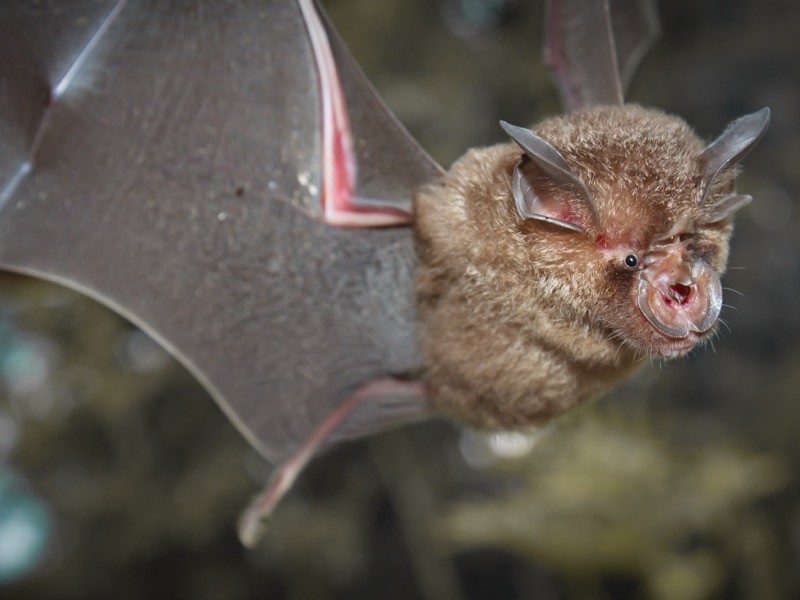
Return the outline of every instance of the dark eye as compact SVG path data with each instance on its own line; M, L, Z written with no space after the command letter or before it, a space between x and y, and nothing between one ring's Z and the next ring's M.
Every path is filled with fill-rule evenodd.
M631 254L625 257L624 261L626 266L630 268L634 268L639 264L639 260L636 255Z

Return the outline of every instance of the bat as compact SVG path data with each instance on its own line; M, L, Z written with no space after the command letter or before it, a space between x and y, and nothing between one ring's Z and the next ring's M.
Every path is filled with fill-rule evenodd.
M547 57L569 112L528 129L502 124L513 143L469 152L446 173L409 136L376 95L322 11L312 0L162 3L120 0L113 2L75 1L58 9L32 2L7 3L0 10L1 77L6 91L0 100L0 267L54 281L85 293L124 315L166 347L201 381L248 440L279 469L242 519L241 537L252 544L261 523L312 456L329 445L439 413L482 427L523 427L542 422L606 389L634 368L642 355L680 356L712 334L721 303L720 284L734 212L750 199L734 192L735 166L766 130L768 109L736 121L708 147L678 118L622 103L624 86L657 27L651 6L640 2L604 3L555 0L549 6Z

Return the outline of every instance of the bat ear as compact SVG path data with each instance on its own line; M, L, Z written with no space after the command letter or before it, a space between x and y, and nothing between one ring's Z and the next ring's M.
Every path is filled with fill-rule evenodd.
M706 223L711 224L720 222L730 216L737 211L750 203L753 198L749 195L742 195L733 193L726 196L713 208L705 220Z
M739 118L729 124L723 133L715 140L699 155L698 160L705 183L701 204L704 202L716 176L725 168L736 164L747 154L763 135L770 121L770 109L766 107L759 111ZM741 202L729 209L718 221L745 204ZM722 205L726 205L727 197L722 200Z
M575 197L588 212L593 223L597 226L599 219L595 205L586 187L570 169L565 159L555 148L531 130L515 126L501 120L500 125L510 137L522 148L524 155L514 168L512 184L512 190L519 215L525 219L535 219L549 222L576 231L585 232L586 228L570 203ZM567 193L561 194L542 191L536 183L543 173L548 178Z

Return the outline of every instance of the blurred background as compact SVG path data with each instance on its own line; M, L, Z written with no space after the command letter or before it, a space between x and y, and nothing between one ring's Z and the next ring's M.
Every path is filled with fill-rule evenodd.
M704 138L713 139L732 119L767 105L773 110L771 130L746 161L738 189L757 200L739 214L728 275L723 328L713 346L674 363L655 362L595 404L566 417L537 437L483 436L438 421L344 445L313 462L279 508L262 548L245 551L234 536L237 515L268 475L271 467L246 445L203 389L143 333L96 303L55 286L15 276L0 274L0 598L192 598L613 599L800 598L800 206L795 198L800 187L800 43L800 4L792 0L670 0L659 7L664 34L642 64L627 98L683 116ZM516 0L332 0L325 3L347 42L398 117L437 159L447 166L467 148L505 140L497 120L528 124L561 109L540 55L544 3Z

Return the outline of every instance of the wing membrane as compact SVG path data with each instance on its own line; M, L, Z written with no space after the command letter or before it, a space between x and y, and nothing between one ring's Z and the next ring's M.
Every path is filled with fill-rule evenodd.
M413 298L414 257L410 229L344 230L326 226L295 209L316 214L321 185L318 82L300 13L294 2L127 2L90 1L63 3L11 2L0 4L0 73L4 94L0 100L0 165L5 201L0 210L0 267L56 281L99 299L147 330L196 374L247 436L271 461L287 457L333 408L366 381L386 375L408 373L418 367ZM81 62L59 94L56 89L81 55Z
M627 86L640 59L659 32L658 22L653 0L550 0L548 7L547 32L545 43L545 60L552 72L567 112L594 105L621 104Z

